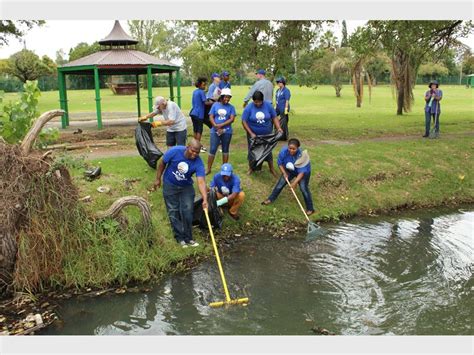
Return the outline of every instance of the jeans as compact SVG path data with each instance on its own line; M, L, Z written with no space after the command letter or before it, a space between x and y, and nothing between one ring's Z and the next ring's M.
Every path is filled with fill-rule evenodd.
M209 155L215 155L217 151L219 145L221 145L223 154L227 154L229 153L229 149L232 137L232 133L225 133L220 135L220 136L215 133L211 133L210 142L210 148Z
M185 146L186 145L187 131L186 129L182 131L169 132L168 130L166 133L166 145L169 146L181 145Z
M309 190L309 184L311 173L309 173L304 175L304 176L299 182L299 186L303 196L305 203L307 211L314 211L313 203L312 198L311 192ZM272 192L268 198L272 202L276 200L278 196L287 184L285 179L282 174L279 179ZM293 173L288 174L288 180L291 182L295 177L296 179L297 174Z
M439 133L439 119L440 113L437 113L425 112L425 135L428 136L430 131L431 121L432 119L435 120L435 132L438 133Z
M192 225L195 194L193 185L179 186L167 183L163 183L163 195L169 218L175 238L179 242L183 241L188 242L192 239Z

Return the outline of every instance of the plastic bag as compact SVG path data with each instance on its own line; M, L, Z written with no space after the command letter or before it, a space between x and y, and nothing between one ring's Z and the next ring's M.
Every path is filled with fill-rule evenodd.
M257 136L254 138L250 138L249 160L249 164L252 170L259 170L267 157L269 156L279 140L281 140L283 133L278 132L270 134Z
M289 116L284 114L281 114L279 119L280 125L283 131L283 134L281 138L279 139L282 141L287 141L289 136L289 131L288 126L289 120Z
M210 221L212 226L221 230L223 222L223 214L221 209L217 205L217 196L215 190L211 189L208 193L208 212ZM202 198L199 194L199 196L195 198L194 204L193 219L193 225L198 225L202 229L208 229L206 218L204 212L202 208Z
M151 129L151 124L148 122L140 122L136 128L135 133L136 145L140 155L144 158L148 165L154 169L156 169L158 160L162 157L163 153L157 148L154 142Z

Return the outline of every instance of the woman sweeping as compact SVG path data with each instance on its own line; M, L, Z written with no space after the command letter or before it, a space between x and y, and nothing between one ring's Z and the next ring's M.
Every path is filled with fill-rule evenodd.
M309 189L309 185L311 174L311 166L308 157L304 155L300 148L300 140L293 138L288 141L288 146L281 148L278 158L278 165L282 174L269 197L261 203L264 205L268 205L275 201L287 183L287 179L291 184L291 186L294 190L298 184L299 185L306 205L306 215L309 216L315 212L313 205L312 196ZM308 160L305 162L302 160Z
M250 174L254 171L250 161L250 152L251 144L250 139L263 135L272 134L274 125L279 133L283 133L275 110L270 102L264 101L264 97L262 91L255 91L252 97L253 102L246 106L242 114L242 123L247 134L249 167L248 174ZM265 159L268 163L270 172L277 178L277 175L273 166L273 156L271 152Z

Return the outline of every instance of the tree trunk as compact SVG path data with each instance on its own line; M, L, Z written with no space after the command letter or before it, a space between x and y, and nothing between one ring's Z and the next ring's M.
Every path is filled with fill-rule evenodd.
M358 60L354 66L353 69L353 73L352 78L354 93L356 97L356 107L361 107L363 96L363 85L362 64L362 60Z
M338 84L334 84L335 89L336 93L336 97L341 97L341 95L342 85Z
M392 57L392 74L395 86L396 86L397 100L397 115L403 115L403 112L410 112L413 99L414 73L415 71L412 67L409 56L400 50L396 51Z

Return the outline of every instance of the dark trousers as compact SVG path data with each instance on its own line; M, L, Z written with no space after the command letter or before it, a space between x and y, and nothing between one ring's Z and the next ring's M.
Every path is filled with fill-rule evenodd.
M307 211L314 211L312 197L311 193L309 189L309 184L311 173L303 175L305 176L300 180L299 184L305 203ZM283 189L287 184L287 182L282 174L279 179L272 192L268 198L271 202L275 201ZM298 175L293 173L288 175L288 180L291 182Z
M167 183L163 183L163 195L169 218L175 238L179 242L183 241L188 242L192 239L192 225L194 200L195 194L193 185L183 186L179 186Z
M439 119L440 113L435 113L425 112L425 135L428 136L430 131L431 122L432 118L435 122L435 132L438 133L439 133Z

